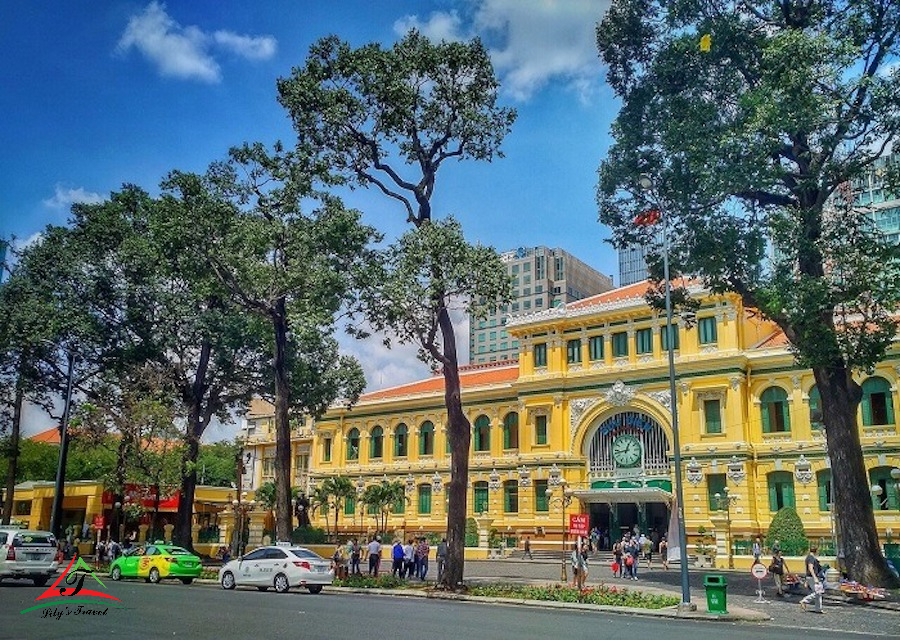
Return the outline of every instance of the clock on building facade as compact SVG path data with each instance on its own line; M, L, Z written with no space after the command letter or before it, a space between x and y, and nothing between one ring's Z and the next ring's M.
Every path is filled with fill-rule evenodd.
M640 442L635 436L626 434L616 437L612 445L612 456L617 465L623 467L634 467L638 466L641 460L641 446Z

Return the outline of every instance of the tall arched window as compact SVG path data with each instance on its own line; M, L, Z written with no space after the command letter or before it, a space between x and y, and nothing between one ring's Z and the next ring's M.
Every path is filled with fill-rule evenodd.
M370 448L369 457L373 459L383 458L383 428L380 426L376 426L371 430L370 441Z
M432 513L432 487L428 484L422 484L418 486L418 513L423 515Z
M346 460L359 460L360 434L358 428L352 428L347 434L347 443Z
M482 414L477 417L474 424L474 449L476 452L481 451L490 451L490 421L488 417Z
M508 480L503 482L504 510L505 513L518 513L518 480Z
M787 392L783 389L779 387L768 387L761 395L761 416L763 433L767 433L790 432L790 417Z
M395 442L394 455L398 457L406 457L408 454L408 427L402 423L395 428Z
M429 421L425 421L420 425L419 432L419 455L434 455L434 427L433 423Z
M821 395L816 385L814 385L810 390L808 395L809 401L809 418L812 429L816 430L820 430L823 425L822 409L821 400Z
M503 449L519 449L519 429L518 414L515 412L510 412L504 417L503 426Z
M487 481L476 481L473 486L473 507L474 513L486 513L489 509L489 489Z
M863 382L862 387L863 396L861 401L863 424L866 426L894 424L894 415L891 390L889 382L883 378L875 376L869 378Z

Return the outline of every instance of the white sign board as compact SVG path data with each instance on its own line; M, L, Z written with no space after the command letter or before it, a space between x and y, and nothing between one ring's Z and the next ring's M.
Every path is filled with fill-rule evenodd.
M764 564L756 563L751 568L751 573L756 579L761 580L765 578L768 574L768 571Z

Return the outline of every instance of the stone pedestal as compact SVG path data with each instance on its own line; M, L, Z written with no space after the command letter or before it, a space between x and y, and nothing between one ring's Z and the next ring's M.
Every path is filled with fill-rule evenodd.
M247 543L248 547L254 547L262 545L263 541L263 533L265 526L266 512L262 511L253 511L248 514L249 520L249 533Z
M715 540L713 563L713 567L723 569L728 568L728 562L729 542L727 534L728 530L727 519L724 514L713 513L710 518L714 528L713 532Z
M191 539L193 544L198 544L199 540L200 525L195 523L191 527Z
M139 536L138 541L140 543L145 543L147 540L147 535L149 528L149 524L139 524L138 528L139 532Z
M491 525L493 524L494 519L488 516L483 515L475 517L476 524L478 528L479 542L479 547L485 548L489 547L489 538Z
M174 525L170 524L166 524L163 528L164 528L164 539L167 544L171 544L174 529Z

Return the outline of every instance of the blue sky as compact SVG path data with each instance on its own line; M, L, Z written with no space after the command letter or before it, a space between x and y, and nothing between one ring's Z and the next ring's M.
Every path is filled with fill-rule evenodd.
M229 147L247 141L293 140L287 116L276 100L275 80L304 62L310 43L332 33L358 46L375 40L389 45L414 25L431 38L466 39L478 34L488 45L502 85L502 103L517 108L519 117L503 146L506 157L490 163L452 164L441 169L436 189L435 214L456 214L469 237L504 250L539 244L563 247L604 273L617 272L616 252L604 241L609 232L598 224L594 193L597 167L609 144L608 130L619 106L603 82L604 72L596 51L594 29L609 3L605 0L363 0L238 2L230 0L172 0L165 2L58 1L6 3L0 21L0 138L4 152L0 158L0 237L16 236L18 244L33 241L47 224L65 224L72 201L98 201L129 182L155 193L160 179L172 169L202 172L210 162L223 158ZM428 375L410 348L387 352L376 342L344 345L364 361L372 390ZM391 235L405 229L405 213L373 191L357 191L345 199L364 212L366 219Z

